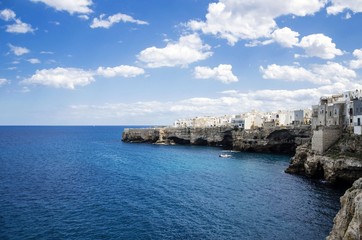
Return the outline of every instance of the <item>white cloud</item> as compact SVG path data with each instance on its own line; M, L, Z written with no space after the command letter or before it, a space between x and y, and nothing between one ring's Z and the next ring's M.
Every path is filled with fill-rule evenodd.
M83 20L89 20L89 16L85 15L79 15L78 17Z
M77 13L82 14L87 14L92 12L93 11L89 8L93 4L91 0L45 0L30 0L33 2L41 2L51 7L56 9L58 11L66 11L70 13L71 14Z
M232 73L232 66L228 64L221 64L217 67L213 68L197 66L194 70L194 77L198 79L214 79L220 81L224 83L228 83L237 82L238 78Z
M261 76L265 79L275 79L294 82L295 81L309 81L315 83L321 84L325 83L329 83L329 80L320 82L315 76L313 73L303 67L291 66L285 65L287 66L282 66L274 64L270 65L268 65L267 68L260 67L260 71L261 71L263 75Z
M5 21L15 20L16 15L15 12L10 9L5 9L1 11L0 12L0 19L3 19Z
M54 54L54 52L48 51L41 51L40 54Z
M93 75L90 71L86 71L82 69L76 68L63 68L57 67L59 68L37 70L36 73L29 78L22 81L21 84L29 84L49 86L51 87L73 89L77 86L85 86L89 84L94 81Z
M15 12L9 9L5 9L1 11L0 12L0 19L2 19L6 21L13 21L16 23L9 25L7 25L6 28L6 32L13 33L23 33L34 32L34 30L31 25L23 22L19 19L16 18L16 16Z
M127 78L136 77L136 76L144 74L146 72L141 68L125 65L121 65L119 66L113 67L109 67L103 68L105 67L99 67L97 70L97 74L108 78L119 76Z
M350 67L353 69L358 69L362 68L362 49L355 49L353 53L353 55L358 59L352 60L350 62Z
M321 85L321 84L342 83L347 83L353 81L357 76L354 71L334 62L327 62L327 64L319 65L313 65L310 69L306 69L302 67L292 66L282 66L274 64L269 65L265 68L261 66L260 69L263 75L261 76L265 79L274 79L294 82L297 81L303 81L310 82Z
M90 124L95 121L102 123L106 122L122 124L171 124L176 119L201 116L221 116L225 114L234 114L252 111L256 109L260 111L293 110L304 108L308 108L318 103L321 96L329 95L343 92L347 90L362 89L362 85L351 81L343 83L334 83L314 88L309 88L293 90L287 90L283 89L275 90L261 90L245 92L241 92L236 90L230 90L223 93L223 96L214 98L201 97L197 97L170 102L151 101L145 102L111 103L96 105L72 105L70 115L77 120L83 120L85 115Z
M206 34L211 34L227 40L229 44L233 45L240 40L245 39L254 40L252 39L269 38L271 33L278 27L275 19L281 16L290 14L298 16L302 16L311 15L320 10L325 4L326 0L311 0L307 1L293 0L286 1L282 0L267 1L263 0L220 0L216 3L209 3L208 12L206 16L206 21L199 21L193 20L188 23L189 27L194 30L199 30Z
M283 27L285 28L275 30L271 35L272 39L279 44L284 47L291 48L298 45L299 41L298 36L299 38L299 33L291 30L291 29L287 27Z
M34 32L34 30L30 24L25 23L18 19L16 19L15 23L10 25L7 25L6 28L6 32L13 33L23 33Z
M332 42L331 38L322 34L313 34L303 37L300 42L299 46L304 49L307 56L312 57L318 57L324 59L332 59L336 57L336 56L343 55L343 52L339 49L336 48L336 44Z
M191 63L203 60L209 57L213 54L210 50L211 46L204 44L198 35L194 33L189 35L181 36L179 39L179 41L174 43L170 42L167 43L166 47L162 48L158 48L154 46L145 49L141 51L137 57L142 62L146 63L147 67L153 68L164 67L170 67L179 66L184 67Z
M331 6L327 7L327 13L335 15L341 13L345 10L350 9L352 12L357 13L362 12L362 1L360 0L331 0Z
M312 72L317 76L322 79L328 79L333 82L338 83L347 83L356 79L357 75L356 72L350 69L345 67L338 63L334 62L328 62L325 64L320 65L320 64L312 66Z
M2 78L0 78L0 87L3 85L10 83L10 81L6 79Z
M26 54L30 52L30 50L24 47L15 46L11 44L8 44L8 45L10 48L11 52L17 56L22 56L20 55Z
M34 64L39 64L40 62L40 60L36 58L31 58L27 60L29 63Z
M109 16L105 19L102 19L106 16L103 14L99 16L101 17L97 18L94 18L91 25L89 26L92 28L109 28L114 24L121 22L128 22L137 24L142 25L147 25L148 23L144 21L134 19L134 18L128 15L120 13L118 13L111 16Z
M129 78L144 74L144 70L141 68L125 65L121 65L116 67L100 67L96 70L86 70L78 68L63 68L59 67L50 69L37 70L31 77L20 82L24 84L42 85L57 88L75 89L75 87L80 86L85 86L93 82L96 76L101 76L109 78L119 76ZM34 64L41 62L37 59L29 59L28 61Z

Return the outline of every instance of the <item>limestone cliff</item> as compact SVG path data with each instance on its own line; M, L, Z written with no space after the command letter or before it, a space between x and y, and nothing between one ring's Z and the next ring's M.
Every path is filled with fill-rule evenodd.
M176 128L166 127L164 128L152 128L136 129L138 128L130 129L125 129L122 135L122 141L127 142L147 143L166 144L186 144L212 146L220 146L227 147L231 148L232 144L232 128L228 127L197 128Z
M334 219L334 224L332 230L326 240L358 240L362 239L362 177L354 182L351 188L347 190L340 200L341 204L341 208Z
M221 146L225 148L242 151L282 153L294 154L296 147L301 144L309 141L311 133L309 126L285 129L276 128L268 129L246 130L228 127L191 128L173 128L169 127L161 128L131 129L125 129L122 136L122 141L127 142L149 143L166 144L186 144L212 146Z
M233 150L246 151L258 152L271 153L281 153L294 154L297 146L304 143L309 141L311 133L309 127L297 127L299 128L281 129L280 128L266 129L251 130L235 131L233 133Z
M357 136L345 133L341 139L336 144L323 154L320 154L311 150L311 144L307 143L298 147L295 155L291 160L291 164L286 170L287 173L302 174L311 177L324 179L331 183L346 183L350 185L358 178L362 177L362 140L361 136Z

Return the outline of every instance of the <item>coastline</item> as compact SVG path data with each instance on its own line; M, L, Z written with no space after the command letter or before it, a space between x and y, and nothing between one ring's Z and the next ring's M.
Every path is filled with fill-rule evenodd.
M289 166L285 171L286 173L303 175L308 177L321 179L332 184L343 184L350 187L341 198L341 208L334 220L333 228L327 240L341 239L345 236L350 237L347 239L355 239L362 234L362 224L359 219L362 219L362 183L362 149L362 137L353 135L350 131L345 131L340 139L335 143L324 153L319 153L313 150L311 145L313 135L310 127L304 126L304 127L260 129L252 130L244 130L236 128L226 127L192 128L174 128L170 127L156 128L132 128L124 129L122 136L122 141L129 143L147 143L167 145L172 145L176 144L189 145L218 146L226 149L238 151L269 153L285 153L293 155Z

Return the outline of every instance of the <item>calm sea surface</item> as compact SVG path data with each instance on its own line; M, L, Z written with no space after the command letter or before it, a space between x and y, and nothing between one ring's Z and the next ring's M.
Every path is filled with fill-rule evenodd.
M289 162L289 156L245 153L232 153L233 157L227 159L219 158L220 149L208 147L176 146L164 146L145 144L128 144L120 142L123 127L0 127L0 239L289 239L324 239L331 229L333 219L339 208L339 198L344 192L326 186L319 182L283 173Z

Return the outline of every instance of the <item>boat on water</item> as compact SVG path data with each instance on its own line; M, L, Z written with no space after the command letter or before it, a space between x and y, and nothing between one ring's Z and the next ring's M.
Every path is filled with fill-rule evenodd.
M219 156L219 157L224 158L229 158L233 155L225 153L221 153Z

